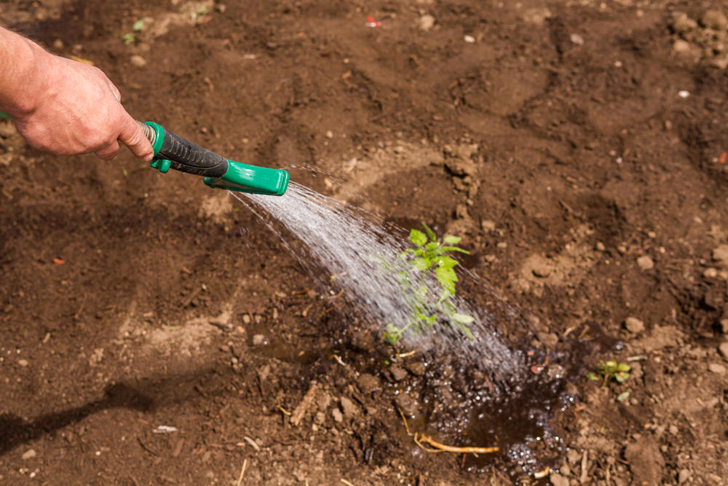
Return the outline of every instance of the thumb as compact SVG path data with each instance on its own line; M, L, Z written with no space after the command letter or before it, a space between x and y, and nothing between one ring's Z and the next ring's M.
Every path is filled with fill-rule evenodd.
M137 123L132 117L127 114L122 123L122 129L119 135L119 141L128 147L134 156L147 162L151 161L153 157L153 149L150 143Z

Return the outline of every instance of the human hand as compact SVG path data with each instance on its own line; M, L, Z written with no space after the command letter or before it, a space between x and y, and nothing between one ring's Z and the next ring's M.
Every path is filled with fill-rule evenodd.
M153 148L136 122L121 105L119 91L102 71L97 68L42 51L38 56L36 76L42 81L30 93L28 103L29 109L15 115L14 120L17 130L32 147L58 155L71 155L93 153L105 161L114 158L119 152L119 141L127 146L136 157L149 162L153 156Z

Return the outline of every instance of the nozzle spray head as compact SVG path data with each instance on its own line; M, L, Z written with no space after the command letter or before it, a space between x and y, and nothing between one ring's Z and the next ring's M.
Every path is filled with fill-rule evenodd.
M170 168L184 172L202 176L205 184L211 187L249 193L282 196L287 190L290 175L285 170L259 167L229 160L204 148L198 146L152 122L148 122L142 125L142 129L152 144L155 156L150 165L165 174Z
M203 177L204 183L210 187L257 194L281 196L286 192L289 181L289 173L283 170L259 167L228 160L228 168L224 175L218 178L212 177Z

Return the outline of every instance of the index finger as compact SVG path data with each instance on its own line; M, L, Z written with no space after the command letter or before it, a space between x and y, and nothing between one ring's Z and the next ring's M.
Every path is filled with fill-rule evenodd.
M153 149L150 143L137 123L132 117L126 114L121 131L119 135L119 141L128 147L135 157L148 162L152 160L153 156Z

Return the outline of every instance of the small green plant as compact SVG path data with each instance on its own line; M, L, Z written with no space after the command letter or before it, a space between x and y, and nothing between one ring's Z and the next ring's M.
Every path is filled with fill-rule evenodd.
M449 255L455 252L469 254L469 252L457 246L463 238L447 235L440 241L431 229L423 223L425 233L415 229L410 230L409 241L415 246L405 250L398 255L399 267L387 266L397 273L402 292L411 310L409 321L401 328L391 323L387 325L384 337L389 343L396 345L409 328L414 332L421 332L429 328L441 320L464 333L468 338L473 339L472 332L468 326L475 320L473 316L459 313L453 301L456 294L456 284L458 280L455 268L459 263ZM427 284L428 279L432 279L433 273L439 285L439 295L430 295L432 290Z
M137 20L133 25L133 31L135 32L130 33L126 33L121 36L123 43L127 45L135 42L139 33L143 30L145 25L143 20Z
M126 45L131 44L135 42L137 36L136 33L126 33L121 36L121 38L122 42Z
M616 361L608 361L606 362L600 361L599 368L596 373L592 372L587 373L587 377L591 380L596 381L603 381L603 385L606 386L612 379L619 383L626 381L630 375L631 367L625 363L619 363Z

